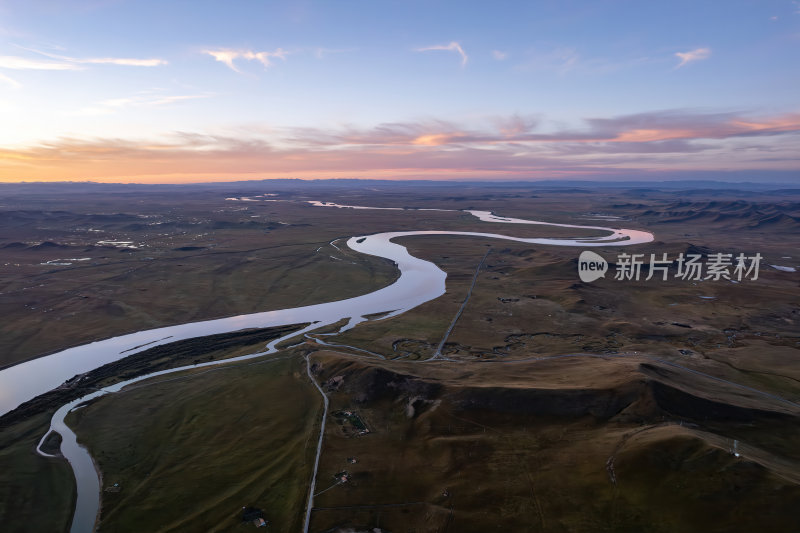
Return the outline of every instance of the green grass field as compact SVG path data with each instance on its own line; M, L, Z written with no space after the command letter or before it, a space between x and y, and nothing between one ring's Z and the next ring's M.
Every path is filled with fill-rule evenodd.
M321 399L305 374L302 358L294 357L232 367L225 367L188 378L143 385L127 392L107 397L71 415L70 423L101 466L104 488L119 482L120 492L103 492L100 532L229 531L247 527L241 524L241 507L252 506L263 509L273 531L297 531L302 517L321 411Z
M57 532L66 530L73 512L75 493L73 473L64 459L41 457L35 453L35 447L48 429L52 412L47 412L30 418L11 427L0 430L0 496L0 529L10 532L45 531Z

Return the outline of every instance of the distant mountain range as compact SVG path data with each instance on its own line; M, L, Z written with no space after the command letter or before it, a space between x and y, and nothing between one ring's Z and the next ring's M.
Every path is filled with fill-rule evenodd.
M800 182L775 181L771 182L699 180L629 181L553 180L527 181L464 181L340 179L302 180L289 178L242 181L229 181L177 184L101 183L95 182L38 182L0 183L0 194L31 193L79 193L162 192L171 190L194 191L222 190L232 194L248 194L267 191L277 191L362 189L367 188L379 190L428 189L456 187L506 189L572 189L580 191L615 188L645 190L742 191L781 191L789 193L800 193Z
M736 201L707 201L703 202L679 201L657 210L648 210L641 213L642 217L653 217L657 223L663 223L667 224L689 222L718 223L724 223L730 226L737 226L743 229L784 229L794 231L800 226L800 202L758 203L738 200Z

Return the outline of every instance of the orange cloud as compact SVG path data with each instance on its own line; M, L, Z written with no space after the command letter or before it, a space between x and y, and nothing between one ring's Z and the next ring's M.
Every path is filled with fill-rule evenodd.
M452 137L451 135L442 133L443 134L430 134L422 135L412 140L411 144L417 145L428 146L439 146L444 145L449 143Z
M800 130L800 114L790 114L782 117L777 117L760 122L740 120L735 120L730 123L734 126L740 128L744 131L749 132L763 132L767 133L790 132Z
M740 136L751 136L795 132L800 131L800 114L790 114L784 116L752 121L741 119L733 119L723 122L708 124L697 123L693 128L676 127L672 128L633 129L621 132L612 140L616 142L650 142L677 139L716 139Z
M630 131L622 132L611 141L616 142L649 142L678 139L688 139L697 137L697 132L693 132L689 130L670 130L648 129L635 129Z

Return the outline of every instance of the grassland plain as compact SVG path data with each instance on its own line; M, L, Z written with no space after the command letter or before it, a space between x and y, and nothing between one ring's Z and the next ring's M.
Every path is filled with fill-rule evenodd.
M181 341L146 350L95 370L55 390L41 396L0 418L0 498L0 522L7 531L59 531L68 529L74 505L75 491L72 471L63 459L43 457L35 453L37 442L47 432L53 412L62 404L102 387L146 373L216 359L223 359L260 351L268 341L296 330L298 325L257 330L250 330ZM48 453L57 454L60 438L53 438L44 443Z
M69 464L62 459L41 457L34 451L42 436L47 432L53 411L40 413L9 427L0 428L0 523L3 531L14 532L39 531L67 531L73 510L75 494L75 482Z
M69 421L92 453L102 472L105 489L119 483L119 492L103 492L99 531L227 531L253 528L250 524L242 525L241 510L244 505L263 509L273 531L297 531L301 524L307 486L310 478L321 409L320 397L305 375L303 359L296 357L274 357L259 362L233 367L221 367L190 378L142 384L123 393L105 398L74 413Z
M544 236L593 235L593 231L546 227L528 228L484 224L468 214L448 212L358 211L314 207L288 195L286 201L236 202L217 192L173 197L147 195L85 197L75 196L10 198L12 206L24 201L25 211L6 206L0 211L3 233L0 238L3 260L0 266L0 311L6 319L0 325L0 367L82 343L137 330L220 317L319 303L360 295L389 284L396 277L396 269L387 261L353 252L340 240L354 235L396 230L439 229L507 232L514 235Z
M775 369L776 358L784 354L783 368L790 366L797 348L797 282L792 274L764 268L756 281L749 280L739 283L683 280L615 281L612 274L591 284L581 283L576 274L576 255L574 251L449 237L425 237L401 241L415 254L439 263L448 273L447 294L391 321L367 323L329 341L360 346L391 356L429 357L466 296L473 273L488 245L492 247L477 280L469 302L448 339L444 353L449 357L510 358L579 352L596 353L645 352L667 356L681 355L682 360L697 361L739 355L748 347L770 348L764 357L750 357L747 364ZM658 256L665 250L673 257L688 245L652 245ZM599 252L613 263L617 251L613 248ZM792 389L794 370L785 385Z

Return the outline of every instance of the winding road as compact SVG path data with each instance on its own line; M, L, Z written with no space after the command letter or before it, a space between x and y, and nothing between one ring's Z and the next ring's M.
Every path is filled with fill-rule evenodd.
M305 355L307 375L322 396L324 406L314 465L310 483L309 494L307 499L306 512L303 529L304 533L308 533L310 525L311 514L313 505L314 493L316 485L316 481L322 449L324 432L329 406L329 400L322 388L314 377L311 368L310 357Z

